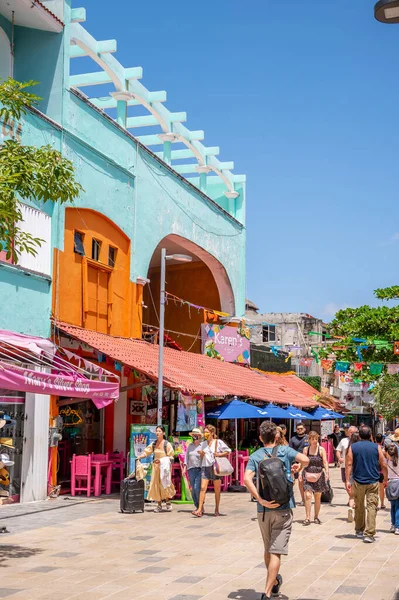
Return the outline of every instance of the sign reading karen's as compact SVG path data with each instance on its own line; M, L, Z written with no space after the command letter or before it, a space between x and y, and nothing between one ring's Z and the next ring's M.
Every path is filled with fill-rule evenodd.
M223 361L230 362L246 363L249 364L250 360L250 333L248 328L235 327L212 324L202 324L202 347L203 353L209 356Z

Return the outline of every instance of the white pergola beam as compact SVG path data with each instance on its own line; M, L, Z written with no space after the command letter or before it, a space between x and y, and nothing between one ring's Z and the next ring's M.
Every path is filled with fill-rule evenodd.
M78 87L82 87L110 83L112 79L109 74L104 71L99 72L87 73L77 75L73 75L69 77L70 86ZM124 78L129 80L141 78L143 72L142 67L135 67L133 68L125 69L125 76Z
M163 144L162 140L156 135L149 135L145 136L139 136L137 139L143 144L147 146L152 146L159 145ZM204 139L204 131L190 131L191 139ZM173 142L181 142L181 140L177 139Z
M151 115L144 115L146 116L132 117L128 117L126 127L129 128L153 126L159 125L159 122L155 116ZM170 123L181 122L186 121L188 115L184 112L178 112L176 113L170 113Z
M197 171L198 163L196 162L197 163L187 164L180 164L172 165L172 168L178 173L183 175L186 174L196 173Z
M117 50L117 44L116 40L107 40L103 41L96 42L96 53L98 54L111 53L115 53ZM87 51L79 47L79 46L75 44L70 47L70 58L75 58L79 57L88 56L89 54Z
M117 104L117 100L109 96L107 97L89 98L90 102L94 104L97 108L104 109L116 108ZM154 98L154 101L161 102L165 102L167 97L166 91L156 91L154 92L149 92L150 98ZM127 106L137 106L141 104L137 99L131 99L127 101Z
M86 20L86 9L82 7L78 8L73 8L71 11L71 23L76 23L85 22Z

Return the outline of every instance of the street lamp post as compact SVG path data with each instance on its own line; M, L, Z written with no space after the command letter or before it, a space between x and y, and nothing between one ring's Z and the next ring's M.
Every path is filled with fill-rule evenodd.
M392 24L399 23L399 0L381 0L375 4L374 11L374 15L377 20L383 23Z
M159 326L159 351L158 374L158 392L157 415L157 425L162 425L163 384L163 372L164 350L164 330L165 308L165 298L166 264L166 260L173 260L177 262L192 262L192 256L181 254L166 255L166 248L162 248L161 253L160 289L160 303Z

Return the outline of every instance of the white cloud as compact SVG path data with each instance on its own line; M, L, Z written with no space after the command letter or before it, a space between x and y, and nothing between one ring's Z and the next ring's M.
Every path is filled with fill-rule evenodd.
M340 305L336 303L332 302L330 302L325 305L322 310L321 313L322 318L326 320L331 320L335 315L338 311L349 307L348 303L344 303Z

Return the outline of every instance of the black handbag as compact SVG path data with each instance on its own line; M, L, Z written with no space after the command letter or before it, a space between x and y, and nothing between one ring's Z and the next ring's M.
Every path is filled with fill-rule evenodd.
M322 493L321 498L321 502L323 503L327 503L331 504L333 500L334 494L334 493L329 480L327 482L326 481L328 489L324 492Z

